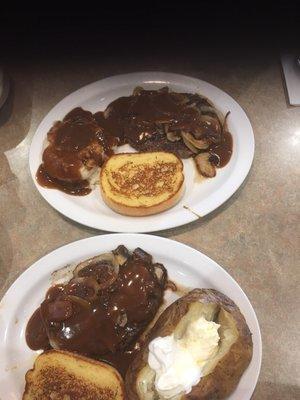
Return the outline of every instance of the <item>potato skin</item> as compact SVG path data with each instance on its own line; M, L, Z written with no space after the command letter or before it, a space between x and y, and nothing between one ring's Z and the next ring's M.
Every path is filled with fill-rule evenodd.
M199 383L194 387L190 393L181 397L181 400L218 400L226 398L236 387L244 371L251 361L253 349L252 336L244 317L237 306L232 300L222 293L213 289L194 289L186 295L180 298L170 305L161 315L154 326L150 331L147 337L142 350L133 361L128 370L125 381L126 391L130 400L142 400L137 393L136 386L138 375L147 363L148 357L148 344L155 338L159 336L163 337L172 334L174 329L181 319L187 313L190 304L195 302L219 304L222 308L231 314L235 320L239 335L238 340L233 344L228 352L218 363L212 372L201 379Z

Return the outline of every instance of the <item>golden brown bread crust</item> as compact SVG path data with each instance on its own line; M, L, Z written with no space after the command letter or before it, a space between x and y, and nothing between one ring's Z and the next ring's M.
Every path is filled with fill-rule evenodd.
M132 216L136 217L145 216L157 214L167 210L177 204L177 202L181 199L184 189L182 185L175 195L170 196L170 198L159 204L154 206L148 207L130 207L130 208L126 206L121 203L114 202L109 198L103 195L103 199L106 205L116 212L123 215Z
M25 377L26 383L25 390L22 399L25 400L107 400L123 400L126 398L123 380L120 375L114 368L109 365L77 354L59 350L50 350L37 357L33 368L27 372ZM101 374L105 375L104 382L101 378ZM89 367L91 367L89 376Z
M110 208L119 214L138 217L156 214L164 211L176 205L183 195L184 188L183 162L175 154L162 151L159 152L137 153L122 153L114 155L106 161L101 169L100 176L100 187L103 200ZM137 156L141 158L144 154L146 156L157 154L162 158L164 154L169 156L170 154L174 157L173 163L176 164L177 172L175 173L180 173L180 180L173 189L163 201L158 202L154 193L149 196L149 205L145 206L144 205L134 206L130 204L130 195L128 192L128 202L124 201L124 199L117 199L112 197L104 182L105 174L107 173L106 169L108 164L112 159L116 159L119 157L128 156L128 160ZM151 187L154 182L146 182L149 178L149 174L145 173L144 180L146 184L145 186ZM157 171L161 174L159 166L157 166Z
M218 363L212 372L202 378L189 394L181 396L180 400L218 400L225 399L236 387L243 373L251 361L253 348L252 340L252 336L244 317L235 303L225 295L218 291L213 289L194 289L185 296L180 298L169 306L161 315L147 337L143 349L134 360L129 369L126 376L125 383L127 393L129 400L141 400L137 391L136 385L138 374L147 363L148 357L148 344L155 338L159 336L164 337L172 334L175 327L181 319L188 311L190 304L195 302L219 304L223 309L231 314L236 322L239 335L239 339L233 344L228 352Z

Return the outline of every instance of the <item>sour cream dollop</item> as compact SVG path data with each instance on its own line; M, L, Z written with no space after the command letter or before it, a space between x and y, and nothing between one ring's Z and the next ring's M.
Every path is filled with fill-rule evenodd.
M174 335L163 337L159 337L150 342L149 349L148 363L151 369L155 370L155 387L160 396L165 399L169 399L179 394L183 393L187 394L191 391L193 386L199 382L202 376L203 367L215 354L217 350L220 337L218 333L219 325L212 321L207 321L205 318L202 317L190 323L187 328L185 333L181 339L175 339Z

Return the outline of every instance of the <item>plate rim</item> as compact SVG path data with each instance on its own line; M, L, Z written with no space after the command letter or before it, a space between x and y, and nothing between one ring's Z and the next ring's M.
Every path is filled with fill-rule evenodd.
M44 127L50 114L59 113L60 108L68 101L73 103L71 108L75 106L79 96L86 92L97 92L96 88L100 85L104 86L117 80L124 80L125 86L129 86L125 79L133 78L144 80L152 76L153 83L159 79L164 79L164 84L171 84L173 82L185 80L196 85L204 85L208 88L226 96L239 110L244 122L247 126L247 138L249 141L249 146L247 158L241 171L234 171L239 174L238 179L230 179L226 186L217 189L210 200L209 205L205 205L205 212L197 210L197 206L192 209L204 217L217 209L229 200L243 184L251 169L253 162L255 151L255 139L252 124L247 114L242 106L230 95L222 89L206 81L191 76L169 72L157 71L139 71L122 74L113 75L90 83L68 94L52 107L43 118L36 129L32 137L29 152L29 164L30 174L35 186L39 193L49 205L61 214L75 222L91 228L106 232L113 232L120 233L124 232L133 233L142 233L157 232L182 226L195 221L200 218L196 214L184 208L176 213L176 218L170 218L158 227L153 226L144 228L134 228L128 227L124 229L124 226L118 228L118 224L106 228L97 218L91 220L89 215L78 213L59 204L49 197L49 189L44 188L39 185L35 177L36 171L33 166L35 149L36 143L41 135L45 136ZM132 217L132 224L134 227L134 219L140 217ZM222 196L216 194L221 190ZM121 216L116 213L116 219Z
M3 307L5 311L5 301L16 288L16 287L25 276L31 274L35 269L40 268L39 264L43 262L48 258L63 250L67 250L72 247L80 245L84 246L85 243L99 240L99 245L101 245L101 239L105 242L113 236L116 240L119 238L120 243L124 241L134 241L138 244L139 237L142 240L150 240L154 242L169 242L170 245L178 246L186 250L195 254L200 253L204 260L206 260L213 264L215 268L223 273L231 283L233 283L239 291L247 305L248 310L252 316L252 321L255 326L257 347L256 352L258 365L257 366L251 386L251 393L249 399L251 398L256 388L261 369L262 361L262 340L259 322L255 311L245 292L234 278L219 264L200 250L173 239L152 235L136 233L115 233L113 234L97 235L70 242L53 250L41 257L28 267L12 284L5 293L0 302L0 306L4 315ZM5 320L3 326L7 328L10 322ZM0 352L5 350L5 346L4 348L0 348ZM5 331L2 335L6 336ZM131 244L127 244L127 246L132 246ZM253 350L253 356L255 354Z

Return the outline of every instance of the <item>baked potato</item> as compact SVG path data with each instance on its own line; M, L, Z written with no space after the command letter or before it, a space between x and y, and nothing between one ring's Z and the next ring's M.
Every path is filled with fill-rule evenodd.
M163 312L147 336L142 349L130 366L126 375L125 384L129 400L164 400L155 388L155 371L148 365L149 343L154 339L171 335L178 339L182 338L187 328L188 324L203 316L208 321L213 321L221 325L218 329L219 339L216 350L213 356L204 366L202 376L198 383L194 385L189 393L181 393L170 399L175 400L214 400L225 399L236 387L243 373L251 361L253 348L251 333L244 318L236 304L230 299L219 291L212 289L195 289L173 303Z

